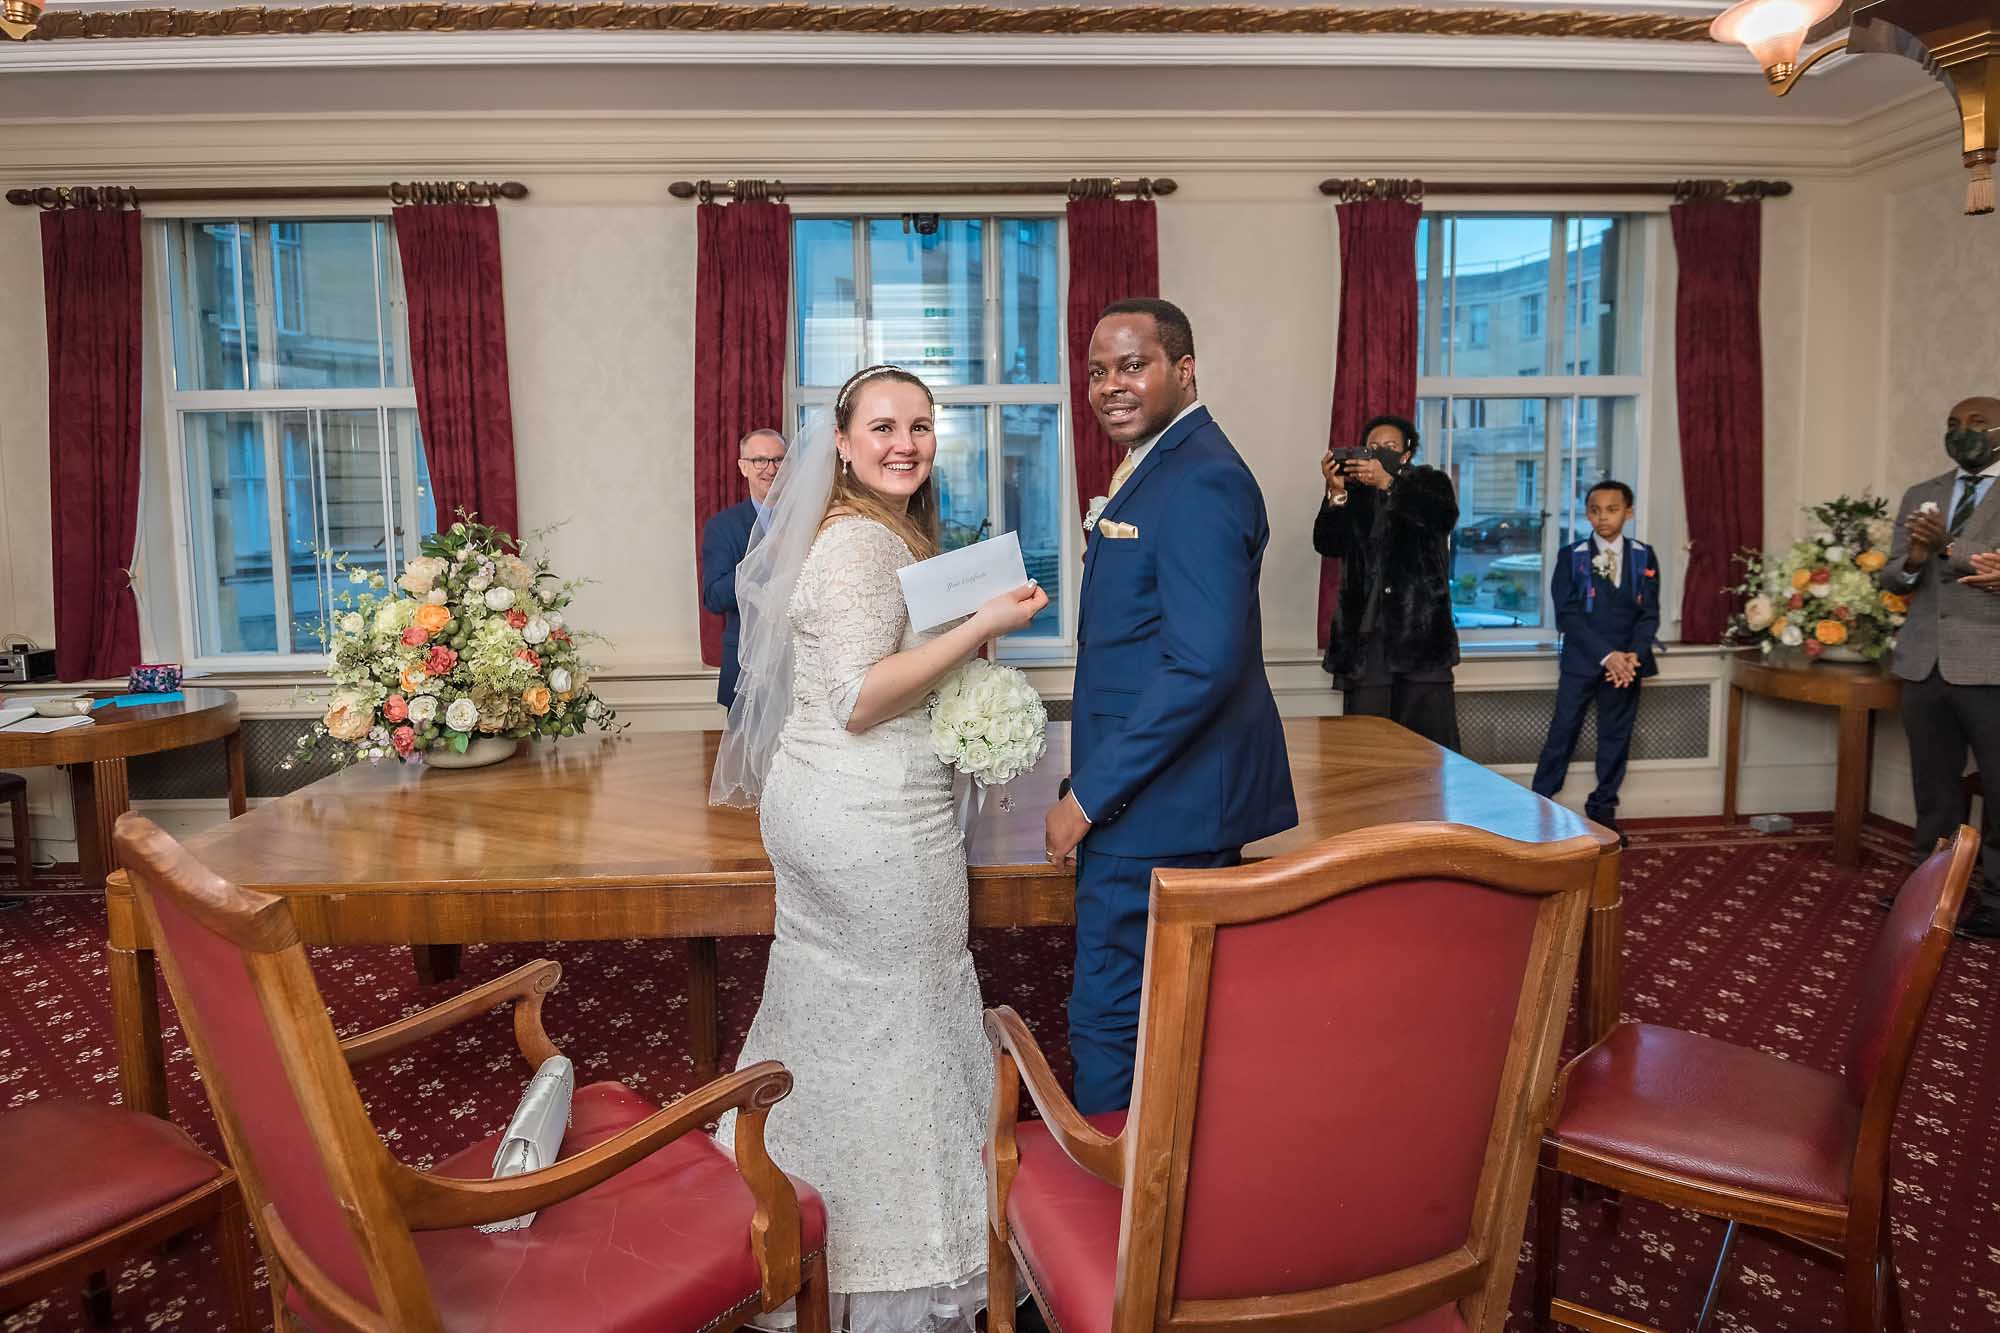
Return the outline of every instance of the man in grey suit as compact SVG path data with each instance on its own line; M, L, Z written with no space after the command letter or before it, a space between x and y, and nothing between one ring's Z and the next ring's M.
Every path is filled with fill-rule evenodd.
M1943 441L1954 469L1910 488L1901 501L1888 565L1878 576L1883 587L1909 598L1908 620L1898 634L1893 670L1906 682L1901 710L1909 741L1916 813L1916 851L1923 856L1967 818L1968 802L1962 780L1969 749L1989 789L2000 779L2000 598L1959 580L1979 574L1972 557L2000 548L2000 399L1976 396L1952 407ZM1961 936L2000 939L2000 807L1990 795L1983 803L1983 885L1974 910L1959 927Z

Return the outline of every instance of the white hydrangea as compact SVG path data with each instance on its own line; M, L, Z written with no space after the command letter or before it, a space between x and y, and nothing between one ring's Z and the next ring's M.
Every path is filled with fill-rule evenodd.
M941 761L966 773L982 786L1002 785L1039 763L1046 747L1047 708L1022 672L976 657L940 681L931 701L931 729L933 748Z
M470 732L478 722L479 716L477 705L468 697L461 697L450 704L446 711L446 723L451 729L462 732Z

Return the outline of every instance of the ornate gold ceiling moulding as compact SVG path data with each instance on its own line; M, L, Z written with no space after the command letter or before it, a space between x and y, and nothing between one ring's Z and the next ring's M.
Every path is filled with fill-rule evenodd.
M44 14L29 36L34 40L449 32L610 31L686 33L959 35L1412 35L1583 38L1695 42L1707 39L1705 19L1655 14L1619 14L1576 10L1434 9L1416 5L1279 7L1235 5L1050 5L1018 8L984 5L642 3L500 4L415 3L388 5L325 5L291 8L236 5L210 10L163 8L99 11L58 10Z

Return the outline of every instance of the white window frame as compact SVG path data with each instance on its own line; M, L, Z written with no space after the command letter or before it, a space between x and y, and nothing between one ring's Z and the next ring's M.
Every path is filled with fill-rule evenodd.
M1057 226L1057 287L1059 379L1051 384L1002 384L999 291L992 285L1000 271L998 220L1012 218L1065 219L1064 208L1028 202L998 211L975 200L912 203L890 199L859 199L817 208L794 207L794 219L869 221L918 212L936 215L940 220L983 219L983 272L990 276L983 298L985 384L931 386L937 406L1054 405L1057 412L1062 490L1057 524L1061 542L1059 565L1061 615L1058 635L1033 637L1009 636L1000 640L998 655L1012 661L1059 662L1073 660L1082 569L1080 508L1077 500L1068 357L1067 295L1069 268L1067 226ZM801 386L797 361L798 293L795 271L788 281L785 420L795 427L803 412L831 404L839 386ZM1004 516L1004 468L1000 412L986 413L988 518L997 534ZM863 327L872 316L867 229L857 224L855 246L856 319Z
M403 479L400 514L391 511L385 489L384 516L390 569L415 552L420 538L414 452L409 434L392 432L388 413L417 408L414 385L356 389L180 390L175 354L173 274L183 269L174 252L184 241L188 224L226 219L212 206L199 205L148 206L153 301L159 337L154 338L160 386L160 424L170 483L180 659L196 669L225 674L323 672L329 657L322 651L202 654L200 628L203 579L213 580L213 555L195 538L193 494L206 491L205 477L194 475L188 461L183 414L219 411L271 414L288 411L306 411L316 432L321 412L376 409L382 440L396 440L398 476ZM280 569L286 544L282 455L274 432L267 424L264 441L273 565L274 611L281 628L290 624L291 581ZM391 218L391 209L349 205L257 207L248 199L228 220L265 227L278 222ZM259 355L275 354L278 319L270 265L254 231L245 250L252 261L256 298L238 303L259 321ZM398 366L410 366L406 297L393 291L387 329L378 313L378 337L393 345ZM321 570L322 604L334 590ZM400 549L394 535L399 525L410 536ZM268 380L273 367L265 363L258 378Z
M1625 217L1641 251L1642 270L1634 292L1644 303L1638 317L1642 341L1638 373L1611 375L1560 374L1483 376L1425 373L1418 376L1418 401L1444 399L1438 440L1424 439L1429 462L1448 471L1454 455L1452 399L1543 399L1545 439L1542 503L1557 493L1558 464L1569 459L1560 494L1566 496L1575 488L1575 447L1581 411L1562 412L1563 399L1632 398L1637 474L1627 480L1641 496L1638 519L1628 532L1659 546L1677 526L1664 521L1649 529L1646 517L1667 518L1669 500L1679 503L1679 486L1671 497L1657 496L1653 480L1663 472L1652 455L1656 404L1672 400L1671 361L1661 350L1671 340L1661 268L1671 259L1664 246L1663 206L1647 207L1629 199L1523 200L1454 199L1442 193L1425 201L1425 217L1436 228L1447 218L1530 216L1551 218L1550 274L1543 293L1568 292L1566 222L1570 217ZM1560 634L1547 612L1544 589L1544 625L1457 631L1463 644L1491 649L1552 647ZM1440 327L1448 286L1438 263L1425 272L1423 330L1438 330L1440 351L1449 364L1453 329ZM1561 366L1564 351L1575 347L1578 303L1565 298L1560 326L1544 318L1544 330L1552 344L1546 365ZM1678 565L1662 598L1662 639L1678 637ZM1555 558L1561 516L1549 511L1542 522L1542 577L1545 584ZM1569 438L1563 439L1565 414L1569 419ZM1442 260L1442 245L1431 247Z

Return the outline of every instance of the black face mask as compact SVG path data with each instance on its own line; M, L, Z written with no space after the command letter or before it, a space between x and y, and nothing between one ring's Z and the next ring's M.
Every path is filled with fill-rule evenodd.
M1369 451L1382 467L1386 473L1392 477L1396 476L1405 465L1404 453L1399 447L1385 445L1372 447Z
M2000 455L2000 444L1996 444L1991 433L1960 427L1946 432L1944 443L1947 454L1966 472L1976 473L1991 465Z

